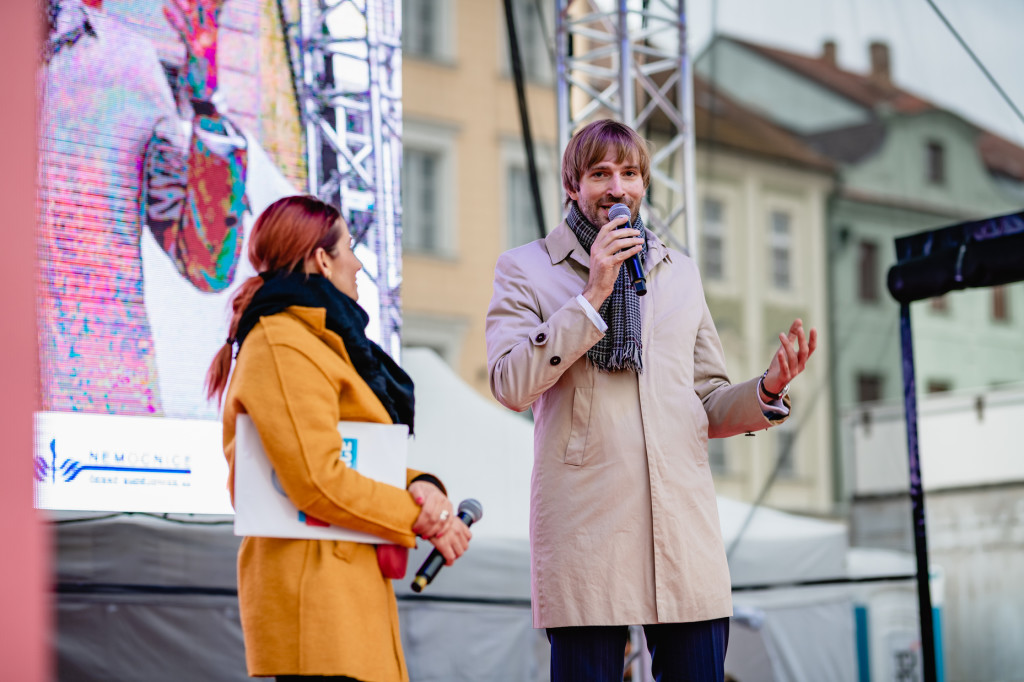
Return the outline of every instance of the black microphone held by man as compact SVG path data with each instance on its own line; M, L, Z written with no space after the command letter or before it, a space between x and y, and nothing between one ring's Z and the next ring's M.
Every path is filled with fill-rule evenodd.
M646 280L643 264L639 253L627 259L626 265L628 269L628 274L638 296L642 296L647 293ZM627 228L632 227L632 217L630 209L625 204L619 203L615 203L608 211L608 217L610 221L622 217L627 217L627 223L620 227Z
M415 577L410 586L414 592L420 593L426 585L430 584L445 563L443 555L435 548L426 559L417 572ZM468 527L482 518L483 512L481 502L471 498L462 501L458 508L458 518Z

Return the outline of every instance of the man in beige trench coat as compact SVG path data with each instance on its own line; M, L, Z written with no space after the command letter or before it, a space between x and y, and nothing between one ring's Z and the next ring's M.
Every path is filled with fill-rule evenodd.
M630 127L606 119L586 126L573 137L563 155L562 181L569 198L567 219L545 238L505 253L498 260L486 331L491 392L505 406L518 412L532 407L535 420L535 455L531 491L532 601L535 627L546 628L552 648L552 682L621 682L628 624L644 624L656 680L722 680L731 604L731 586L707 455L707 440L763 429L782 421L789 414L788 383L802 371L817 342L813 328L806 338L801 320L794 321L764 375L734 386L727 378L722 348L706 304L695 263L644 229L638 211L649 181L650 159L646 144ZM638 297L621 264L642 252L649 293ZM630 228L624 217L609 221L608 210L618 202L631 209Z

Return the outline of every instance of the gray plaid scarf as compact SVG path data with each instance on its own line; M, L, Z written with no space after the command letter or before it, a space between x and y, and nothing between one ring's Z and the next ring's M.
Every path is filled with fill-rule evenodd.
M612 292L602 304L598 312L609 328L606 333L586 354L598 368L608 371L628 370L642 373L641 315L639 298L629 278L627 267L622 266ZM588 254L599 230L586 219L574 201L566 220L568 225ZM640 231L640 237L644 239L642 258L647 254L646 232L639 215L632 227Z

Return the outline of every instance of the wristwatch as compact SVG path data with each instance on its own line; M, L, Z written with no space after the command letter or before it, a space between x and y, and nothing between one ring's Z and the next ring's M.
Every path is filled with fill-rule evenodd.
M789 393L790 384L786 384L779 393L770 392L764 385L764 380L769 372L766 369L759 381L759 389L765 396L769 397L772 402L779 400Z

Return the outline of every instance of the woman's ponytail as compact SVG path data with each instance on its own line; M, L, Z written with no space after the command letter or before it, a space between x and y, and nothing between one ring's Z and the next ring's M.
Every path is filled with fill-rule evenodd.
M232 316L229 326L229 336L216 354L207 372L205 384L207 400L216 397L218 404L221 402L227 383L235 353L234 348L238 326L241 317L256 293L263 284L263 278L254 275L244 282L238 289L232 298Z

